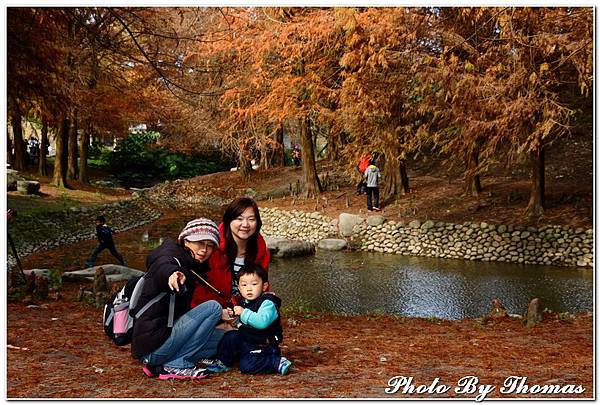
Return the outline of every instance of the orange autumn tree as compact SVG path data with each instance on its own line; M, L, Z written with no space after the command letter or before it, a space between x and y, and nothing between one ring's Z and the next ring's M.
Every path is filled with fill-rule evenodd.
M210 113L211 117L218 122L215 132L220 134L219 141L223 150L237 158L242 177L247 178L251 175L250 161L260 155L261 166L268 167L270 151L284 152L282 142L278 142L274 134L281 134L282 122L270 123L266 115L257 113L256 103L269 89L269 72L260 72L261 66L260 60L256 54L256 47L265 33L260 19L255 15L261 11L252 9L221 8L220 18L213 20L213 33L209 35L210 41L197 44L197 50L188 58L192 63L204 66L212 75L197 76L196 81L197 87L207 83L215 93L222 92L216 104L210 99L208 107L196 112L195 116Z
M493 39L498 36L493 19L499 10L488 8L476 9L430 9L430 30L429 35L433 56L422 60L421 65L416 68L415 82L417 86L417 93L422 101L415 106L426 114L430 114L418 134L416 141L431 145L433 152L446 157L451 166L464 166L465 196L477 196L481 189L480 173L491 163L496 161L496 152L492 146L499 141L502 131L497 121L502 113L497 104L497 92L495 76L488 68L496 65L497 61L478 57L487 53L494 54L491 48L495 46ZM473 28L473 24L477 24L477 29ZM479 35L472 35L475 30ZM478 68L473 64L478 62Z
M328 130L328 148L334 157L338 146L336 138L341 128L336 119L341 78L339 64L345 34L343 23L346 17L338 13L339 9L291 9L289 20L267 34L271 36L271 45L262 49L263 61L275 61L275 69L272 68L271 89L258 104L259 111L264 111L271 120L296 120L299 126L302 151L303 183L305 197L314 196L323 190L317 175L313 137L315 132L325 126Z
M416 8L370 8L362 10L353 10L352 17L346 27L347 32L344 53L340 63L343 70L343 82L341 96L341 120L350 136L351 141L345 149L345 153L352 166L367 152L374 152L382 156L385 163L385 176L383 199L389 201L396 196L409 192L408 176L406 170L405 159L411 151L411 139L416 131L419 118L418 112L410 108L412 103L414 67L426 55L427 49L418 39L427 35L427 14Z
M51 121L52 113L57 113L68 100L70 96L64 91L65 83L64 76L66 52L62 44L61 34L64 30L64 25L57 10L47 8L39 9L10 7L7 11L7 74L8 112L13 130L15 155L14 168L22 171L25 167L25 146L22 138L21 119L33 112L45 122Z
M525 212L537 218L543 213L545 186L545 149L559 139L570 135L578 104L590 105L593 65L593 10L589 8L517 8L506 11L498 17L498 24L502 34L504 52L511 55L512 65L507 63L508 76L502 122L517 136L516 153L528 155L531 160L531 181L530 198Z
M183 110L173 100L181 96L173 91L190 92L177 82L184 68L180 63L183 50L181 44L194 39L185 37L188 32L174 31L173 27L189 28L193 23L182 26L180 9L170 9L78 7L74 8L10 8L9 13L9 72L10 76L9 97L14 122L20 122L18 115L39 119L43 124L43 135L51 128L56 127L57 151L53 183L58 186L67 186L67 179L78 179L87 182L87 147L91 136L113 138L125 135L129 126L147 118L152 122L178 122ZM164 90L176 95L160 100L160 110L177 110L179 115L152 114L143 98L144 93L152 96ZM16 141L17 155L22 159L22 142ZM14 125L18 141L20 125ZM83 135L78 146L78 132ZM75 165L79 154L79 168ZM41 158L40 170L45 166Z
M219 133L217 129L218 113L216 106L222 90L219 84L222 73L219 66L212 66L206 59L197 57L199 48L204 44L218 39L218 23L214 16L222 16L217 9L175 8L154 8L135 10L135 17L123 22L130 27L130 35L136 38L139 50L138 55L139 62L135 64L135 71L140 82L145 82L136 103L138 113L132 115L138 120L161 132L161 144L185 152L191 152L210 147L219 139Z
M569 134L577 106L589 105L588 89L591 85L592 16L590 8L503 8L443 8L435 11L432 29L440 47L440 55L431 65L420 68L417 75L424 100L421 107L432 111L432 119L424 125L425 138L432 142L441 152L466 158L467 166L467 193L476 194L477 182L473 183L474 175L486 169L491 163L502 161L510 165L529 155L532 161L532 180L530 198L526 212L538 218L543 212L544 197L544 149L557 140Z
M313 137L313 132L320 126L334 127L332 111L335 107L339 73L338 57L343 31L336 22L336 15L329 9L228 9L223 12L229 34L229 41L216 44L211 50L208 60L217 60L219 64L230 67L223 81L224 95L220 98L223 111L222 127L225 131L223 141L225 146L238 152L242 163L249 160L251 149L259 150L263 156L266 150L279 148L277 137L281 135L283 124L290 128L299 128L303 149L303 162L304 194L310 196L319 193L321 189L316 171Z

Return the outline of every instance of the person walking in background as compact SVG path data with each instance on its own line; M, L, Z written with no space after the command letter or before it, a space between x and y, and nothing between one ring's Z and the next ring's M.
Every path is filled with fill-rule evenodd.
M119 261L120 265L124 266L125 264L123 257L116 249L112 236L114 232L111 228L106 225L106 218L101 214L96 217L96 235L99 243L84 264L86 268L92 267L98 255L105 249L109 249L110 253Z
M298 144L294 144L291 154L291 156L296 167L300 166L301 160L301 152Z
M364 176L366 183L367 205L368 211L380 211L379 204L379 190L378 188L381 175L380 169L376 167L372 158L370 163L365 171Z
M359 162L356 166L356 169L359 174L359 180L356 191L356 195L360 195L366 192L366 187L364 179L364 174L366 170L369 165L371 158L371 154L366 154Z
M27 147L28 147L28 151L31 164L35 167L35 165L39 164L40 146L39 142L36 137L33 136L29 138L29 139Z

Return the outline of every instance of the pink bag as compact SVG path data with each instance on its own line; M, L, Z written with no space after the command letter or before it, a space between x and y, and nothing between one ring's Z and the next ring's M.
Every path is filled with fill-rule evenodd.
M116 334L122 334L126 332L126 329L129 311L128 312L129 306L129 302L123 302L123 303L115 307L115 310L113 322L113 332L116 336Z

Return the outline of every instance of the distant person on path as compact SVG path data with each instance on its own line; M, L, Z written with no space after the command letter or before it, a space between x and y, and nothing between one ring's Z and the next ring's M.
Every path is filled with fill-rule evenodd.
M101 214L96 217L96 235L99 243L86 261L85 266L87 268L92 267L99 253L105 249L109 249L110 253L119 261L120 265L124 266L125 264L123 257L116 249L114 243L112 236L114 232L111 228L106 225L106 221L104 215Z
M230 318L217 301L209 300L191 308L191 300L198 277L204 277L208 269L208 260L219 243L220 238L217 225L209 219L199 218L188 223L179 235L177 243L168 238L148 255L146 262L146 278L138 304L136 308L141 308L164 292L168 293L142 313L134 324L131 348L133 357L143 362L143 370L146 375L164 380L171 379L197 379L206 377L208 374L205 368L195 367L201 358L214 356L225 331L215 327L221 320Z
M291 154L291 156L296 167L299 167L301 162L301 153L300 148L298 144L294 144Z
M283 338L283 333L279 312L282 301L275 294L265 291L268 287L268 273L257 265L247 265L240 270L238 285L243 301L238 305L234 306L231 315L239 316L239 329L227 332L219 344L217 356L215 362L206 367L210 372L224 372L230 370L235 360L239 360L240 371L247 374L272 373L287 374L292 363L285 357L281 356L280 344Z
M380 211L379 204L379 190L378 188L381 175L379 168L376 167L372 158L370 163L366 170L365 169L364 178L366 179L366 183L367 205L368 211Z
M39 163L40 150L40 146L39 142L36 137L33 136L29 138L28 145L28 150L32 166L33 165L34 166Z
M366 187L364 179L364 174L366 170L369 165L371 158L371 154L366 154L359 162L356 166L356 169L359 175L359 180L356 191L356 195L360 195L366 192Z
M270 255L260 231L262 224L258 207L253 199L246 197L240 197L231 202L224 212L223 220L219 227L221 238L219 247L210 258L209 263L210 270L207 274L208 282L220 292L218 293L200 282L194 292L192 307L211 299L217 300L224 308L235 305L239 299L237 276L243 266L257 264L267 271L270 260Z

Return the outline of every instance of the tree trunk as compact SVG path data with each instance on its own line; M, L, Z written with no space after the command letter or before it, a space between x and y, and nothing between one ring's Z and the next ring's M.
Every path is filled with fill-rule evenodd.
M40 176L48 176L47 163L48 143L48 123L46 119L43 119L42 124L40 144L39 161L39 168L38 172Z
M285 164L284 136L283 126L282 122L279 122L278 126L274 135L275 145L273 153L272 166L277 167L286 165Z
M22 123L21 118L21 114L17 111L12 111L10 119L13 132L13 143L15 155L14 157L13 168L18 171L22 171L26 169L27 165L27 160L25 144L23 140Z
M92 124L88 120L88 122L84 129L82 140L80 145L79 154L79 181L86 184L89 183L88 168L88 162L87 164L89 143L91 135L90 133L92 129Z
M304 188L304 193L305 197L313 197L319 194L322 190L322 188L317 174L312 132L310 128L309 118L307 117L300 120L302 156L302 165Z
M259 161L259 167L261 170L265 170L269 168L271 159L270 158L269 146L267 142L264 141L260 143L260 147L259 154L260 152ZM265 138L267 138L268 134L269 133L265 134Z
M340 158L339 152L341 145L341 137L339 132L333 134L330 130L327 142L328 158L333 162L339 162Z
M404 160L399 158L401 154L399 146L389 150L385 154L385 160L386 164L385 168L386 178L386 182L384 186L382 200L386 202L386 204L390 202L398 195L402 195L407 193L410 191L409 187L408 176L406 170L406 165Z
M477 197L482 190L481 186L480 177L476 172L479 164L478 159L479 150L475 149L465 157L466 168L465 179L466 183L465 188L465 196Z
M537 150L533 152L532 167L532 176L530 196L529 202L525 210L525 214L534 218L540 217L544 213L545 187L545 151L543 146L540 146Z
M66 167L64 159L65 151L65 146L68 141L69 124L66 116L62 116L58 123L59 128L57 132L55 142L56 152L52 184L57 187L61 187L68 188L68 184L66 178Z
M9 131L7 126L7 163L8 161L11 165L12 167L14 164L14 160L12 152L12 142Z
M67 180L73 180L77 179L77 168L78 146L78 137L77 114L77 110L73 109L71 116L71 124L69 128L68 137L68 157Z
M243 179L247 180L250 176L252 171L250 162L249 155L246 149L247 142L244 141L242 145L240 145L238 158L239 160L239 172Z
M402 194L406 194L410 192L409 181L409 180L406 167L406 163L404 159L400 159L399 162L400 175L402 191Z

